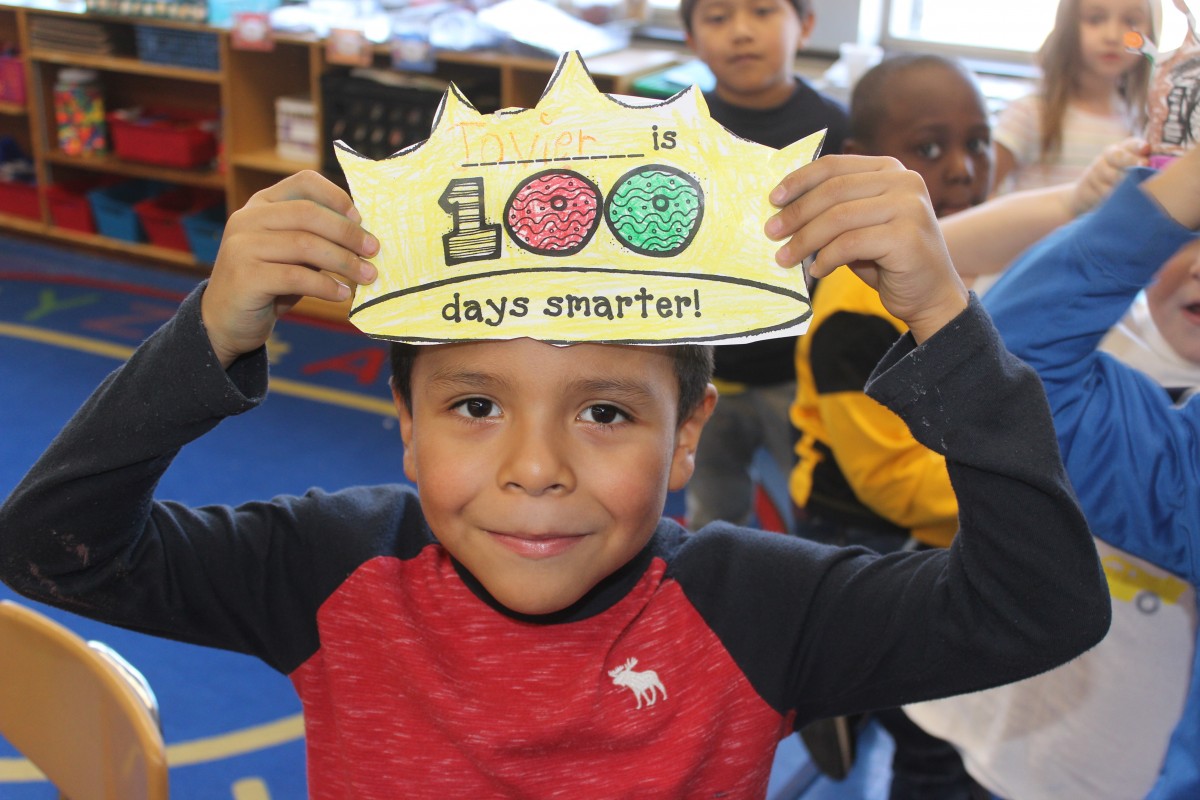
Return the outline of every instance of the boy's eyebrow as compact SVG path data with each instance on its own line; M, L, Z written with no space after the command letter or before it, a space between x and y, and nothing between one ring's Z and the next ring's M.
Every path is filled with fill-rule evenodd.
M647 381L620 377L578 378L567 385L566 393L572 396L608 397L617 398L629 403L647 402L655 397L656 393ZM434 372L429 378L429 384L444 391L462 392L467 391L499 391L511 385L503 376L490 372L463 368L447 367Z
M633 403L646 402L653 399L656 394L648 383L638 380L623 378L593 378L574 381L569 387L572 393L586 396L619 398L626 402Z
M439 386L444 389L457 391L474 390L482 390L486 388L504 387L508 382L504 378L491 372L455 367L443 367L429 376L429 384L433 386Z

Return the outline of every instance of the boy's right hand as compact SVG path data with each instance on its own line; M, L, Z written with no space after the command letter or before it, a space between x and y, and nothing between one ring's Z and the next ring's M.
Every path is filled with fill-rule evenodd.
M1104 200L1121 181L1129 168L1148 165L1149 144L1140 138L1129 138L1119 143L1111 145L1095 158L1086 171L1076 182L1070 196L1068 211L1073 218L1087 212Z
M230 216L201 305L202 318L213 350L226 369L240 356L265 344L277 319L305 296L337 302L349 298L350 289L341 279L360 284L375 280L375 268L362 258L374 256L380 247L376 239L360 227L361 219L348 194L314 171L303 171L253 195L246 205Z
M966 309L970 297L950 259L922 177L892 158L833 154L816 160L789 174L771 193L771 202L782 209L766 223L766 234L775 241L791 238L777 251L776 260L782 266L793 266L812 253L818 254L810 266L810 275L820 279L844 263L877 291L886 309L908 325L917 342L922 342Z

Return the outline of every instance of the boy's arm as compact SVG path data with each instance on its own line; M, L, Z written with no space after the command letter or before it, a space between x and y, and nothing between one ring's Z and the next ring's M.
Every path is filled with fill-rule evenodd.
M1200 150L1194 150L1154 176L1146 170L1134 171L1098 211L1053 234L1024 256L984 299L1010 349L1037 369L1046 389L1067 467L1095 533L1112 544L1177 572L1200 575L1200 547L1183 554L1174 532L1188 510L1188 493L1178 487L1196 485L1197 407L1177 409L1156 382L1096 350L1106 333L1123 316L1134 297L1194 234L1189 229L1200 227Z
M864 393L870 374L905 330L899 322L886 315L871 290L851 274L836 273L823 280L814 296L814 320L806 341L796 349L809 360L802 374L811 376L818 413L835 463L858 499L876 514L911 532L913 537L928 545L947 547L957 529L957 503L949 481L944 458L915 441L903 420Z
M1140 139L1130 139L1111 146L1095 159L1087 171L1078 181L1057 186L1008 193L990 199L985 203L943 218L939 222L952 259L961 276L977 276L997 273L1008 267L1019 254L1052 231L1098 205L1122 179L1127 169L1147 164L1148 145Z
M868 559L842 553L817 587L796 589L806 637L816 636L794 667L795 695L816 703L805 712L859 709L973 690L1015 680L1057 665L1096 643L1107 630L1111 607L1091 536L1064 472L1045 398L1035 374L1005 350L977 301L969 301L946 252L921 179L892 160L831 156L793 172L771 197L776 204L788 203L767 225L774 238L792 237L776 256L781 264L797 264L805 254L819 248L813 272L821 276L844 260L878 287L882 303L912 329L881 363L867 391L904 419L918 442L944 455L959 502L960 530L949 550Z
M277 605L318 593L312 564L306 562L303 538L289 519L304 504L310 513L322 513L329 501L302 497L285 504L251 504L238 509L219 507L193 509L152 500L155 487L179 449L229 416L256 406L267 393L266 349L260 347L225 364L209 344L214 330L201 324L201 302L212 291L212 282L189 295L175 316L141 345L127 363L110 375L72 418L0 508L0 578L22 594L76 612L151 633L256 653L283 670L289 660L259 638L270 626L248 624L250 618L301 621L305 615L281 613ZM286 240L305 237L308 229L284 230L279 215L251 216L239 211L229 220L233 235L225 238L213 282L243 256L237 245L250 241L256 265L289 252ZM296 630L271 631L287 648L304 646ZM300 196L313 181L307 176L286 182ZM301 209L291 224L305 225L304 216L314 211ZM281 590L270 598L257 595L268 585ZM316 194L337 197L322 187ZM358 226L346 218L347 231Z

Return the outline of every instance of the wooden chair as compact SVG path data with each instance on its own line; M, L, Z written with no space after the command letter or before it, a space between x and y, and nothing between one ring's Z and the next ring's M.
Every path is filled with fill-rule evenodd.
M98 643L92 646L70 630L37 611L10 601L0 601L0 734L47 776L63 797L72 800L165 800L168 796L168 770L165 747L157 719L157 703L141 675L108 648Z

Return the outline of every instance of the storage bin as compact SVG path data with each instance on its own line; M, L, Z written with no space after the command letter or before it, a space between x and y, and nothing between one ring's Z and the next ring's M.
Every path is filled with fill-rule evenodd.
M115 154L122 159L168 167L193 168L205 165L212 161L217 152L217 119L211 114L179 109L148 109L123 109L109 113L109 128Z
M113 178L85 178L54 183L47 187L46 194L52 223L61 228L86 233L97 233L97 228L88 193L96 189L114 184L117 180Z
M36 220L40 220L41 216L36 183L36 173L33 165L19 143L12 136L0 136L0 213Z
M208 0L208 24L214 26L224 26L232 24L235 15L239 13L262 13L269 12L280 5L280 0Z
M218 33L181 28L161 27L149 25L137 25L136 30L137 53L140 59L145 62L215 71L219 69Z
M224 203L219 203L183 217L182 223L190 249L198 262L209 264L214 263L224 231L227 213Z
M108 135L103 94L98 71L73 67L59 70L54 89L54 105L58 147L66 154L74 156L108 152Z
M318 160L318 139L315 104L310 100L297 97L278 97L275 104L276 116L276 152L282 158L315 165Z
M0 55L0 102L22 105L26 102L26 92L24 68L21 58L16 55Z
M97 230L102 235L130 242L146 242L146 235L135 208L137 203L161 193L165 187L161 182L138 179L119 183L89 191L88 196Z
M212 194L183 187L166 191L136 203L135 210L150 243L161 247L188 252L192 250L182 223L183 217L210 206L220 200Z
M8 181L0 179L0 213L35 220L41 219L36 184L17 181Z
M444 93L430 89L394 85L359 74L331 72L321 76L323 121L321 163L323 172L336 176L343 175L331 144L340 139L357 152L371 159L384 158L406 146L429 138L433 120Z

